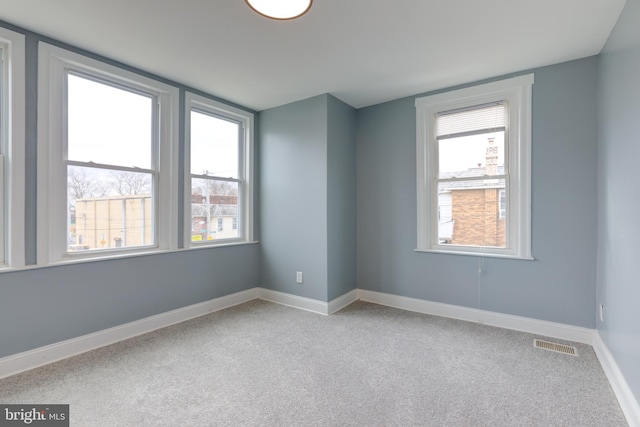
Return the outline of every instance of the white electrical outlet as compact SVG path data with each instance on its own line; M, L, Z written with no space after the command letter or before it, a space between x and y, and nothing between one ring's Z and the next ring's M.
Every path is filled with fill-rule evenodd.
M603 304L599 304L599 313L600 321L603 322L604 322L604 306Z
M303 273L299 271L296 274L296 281L298 284L302 284L303 282Z

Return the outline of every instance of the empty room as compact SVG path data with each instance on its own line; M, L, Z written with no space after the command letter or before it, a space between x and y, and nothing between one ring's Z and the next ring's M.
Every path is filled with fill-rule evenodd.
M634 265L640 257L640 192L631 176L640 158L640 0L490 1L241 0L182 2L161 0L0 0L0 425L63 426L640 426L640 285Z

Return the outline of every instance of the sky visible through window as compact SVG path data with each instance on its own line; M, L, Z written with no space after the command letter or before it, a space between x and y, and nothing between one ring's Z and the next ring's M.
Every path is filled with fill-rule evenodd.
M461 172L471 168L477 168L480 163L481 167L486 167L486 153L489 138L495 138L495 144L498 148L498 165L503 167L505 155L504 132L491 133L454 138L441 140L438 145L439 154L438 158L439 162L439 173Z
M153 129L153 98L82 77L68 74L68 160L147 169L153 169L152 137ZM191 111L191 172L195 174L206 174L223 177L238 178L238 146L239 124L195 111Z
M152 168L153 99L149 96L139 94L70 74L68 80L68 156L69 160L148 169Z
M227 178L238 178L238 150L239 124L195 111L191 111L191 174L210 175Z

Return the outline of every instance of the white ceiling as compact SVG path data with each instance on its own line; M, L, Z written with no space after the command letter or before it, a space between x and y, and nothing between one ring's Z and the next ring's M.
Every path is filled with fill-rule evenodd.
M606 41L626 0L316 0L308 14L294 21L272 21L256 14L241 0L0 0L0 19L78 47L83 48L256 110L261 110L324 93L330 93L357 108L411 95L508 73L598 54Z

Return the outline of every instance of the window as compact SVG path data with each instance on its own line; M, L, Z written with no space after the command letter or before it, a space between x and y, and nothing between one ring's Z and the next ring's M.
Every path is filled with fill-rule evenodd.
M25 188L24 177L24 162L25 96L24 92L25 86L25 47L24 36L0 27L0 267L24 267L24 192Z
M185 221L185 247L193 246L240 242L249 242L253 240L252 229L253 218L252 209L252 182L253 114L214 101L191 93L187 93L185 168L185 218L191 218ZM233 227L223 226L228 217L232 223Z
M176 143L177 89L119 68L41 43L39 49L39 127L38 160L41 179L38 184L38 205L48 207L38 212L38 264L91 257L133 253L143 251L177 248L177 147Z
M531 259L530 238L530 155L531 88L534 78L533 74L416 99L417 131L418 250L423 251Z

